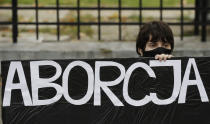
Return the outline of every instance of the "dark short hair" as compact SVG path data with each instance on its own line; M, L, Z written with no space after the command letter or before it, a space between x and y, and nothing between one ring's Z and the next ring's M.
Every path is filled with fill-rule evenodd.
M155 42L159 40L163 41L164 42L168 42L171 46L171 50L173 50L174 46L174 40L173 33L171 29L167 23L160 21L152 21L154 22L150 22L143 25L140 29L139 33L137 37L136 44L136 51L139 55L138 48L139 48L143 50L145 49L147 41L149 40L151 34L152 37L151 42Z

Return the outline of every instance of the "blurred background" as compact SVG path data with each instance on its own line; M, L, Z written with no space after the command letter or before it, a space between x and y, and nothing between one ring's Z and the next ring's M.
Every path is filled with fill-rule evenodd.
M1 25L0 32L1 41L12 42L16 42L16 37L22 40L26 40L31 41L38 40L42 42L49 41L68 41L68 42L77 40L84 41L135 41L140 26L146 22L157 20L161 20L170 24L175 37L180 37L182 41L184 37L199 35L199 26L208 20L208 9L204 11L205 7L208 8L208 0L135 0L15 0L0 0L0 19ZM202 41L206 41L206 36L202 36ZM205 24L206 27L209 24Z
M209 40L210 0L0 0L0 60L21 59L51 59L88 58L138 57L135 51L135 41L140 28L145 23L156 20L161 20L169 24L173 31L175 39L175 47L174 56L210 56L209 48L210 44L208 41Z

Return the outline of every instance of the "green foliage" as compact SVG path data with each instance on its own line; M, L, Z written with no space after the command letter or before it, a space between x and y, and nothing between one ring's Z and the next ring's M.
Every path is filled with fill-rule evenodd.
M160 4L160 0L142 0L142 6L145 7L158 7ZM139 0L122 0L122 6L137 7L139 6ZM97 0L80 0L80 5L83 6L97 6ZM118 0L101 0L101 5L104 6L118 6ZM163 5L166 6L179 6L181 0L163 0ZM77 0L59 0L59 1L61 5L76 6L77 4ZM56 5L56 0L38 0L40 6L49 5ZM33 5L35 4L35 0L18 0L18 4L27 5ZM194 5L195 0L184 0L184 3L187 5ZM11 4L11 0L0 0L0 4Z

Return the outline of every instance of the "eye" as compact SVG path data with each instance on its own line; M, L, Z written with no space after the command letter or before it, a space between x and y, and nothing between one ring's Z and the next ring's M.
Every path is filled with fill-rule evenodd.
M150 46L155 47L157 45L154 43L150 43Z
M170 44L166 43L165 42L164 47L169 47L169 45Z

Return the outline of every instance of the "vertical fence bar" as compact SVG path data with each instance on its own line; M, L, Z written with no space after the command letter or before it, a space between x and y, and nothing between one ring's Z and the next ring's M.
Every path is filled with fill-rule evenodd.
M101 2L102 1L98 0L97 5L98 3L97 7L98 5L98 40L101 40Z
M39 37L39 22L38 24L39 20L38 7L38 0L35 0L35 14L36 18L35 16L36 20L36 38L38 41Z
M59 0L56 0L56 5L57 19L57 24L56 22L57 26L57 39L59 42L60 38L60 20L59 16L60 18L59 13Z
M180 1L181 9L181 21L180 19L181 23L180 32L181 30L180 36L181 40L183 40L184 32L183 24L184 18L183 5L184 7L183 2L183 0Z
M206 27L207 23L206 25L207 21L207 0L201 0L202 4L201 3L202 11L202 15L201 13L202 19L202 27L201 36L201 40L202 42L206 41L206 34L207 30L206 32Z
M160 0L160 19L162 22L163 18L163 13L162 15L163 7L163 0Z
M119 39L121 42L122 38L122 29L121 24L122 26L121 13L122 1L120 0L118 0L118 5L119 9L118 13L119 11L118 15L119 21Z
M13 43L17 43L18 31L18 20L17 16L18 18L17 13L17 0L12 0L12 23L13 37Z
M80 39L80 0L77 0L77 35L79 41Z
M200 21L199 22L200 18L200 2L201 1L197 0L195 2L195 13L194 26L194 34L197 35L199 34L199 24L198 24Z
M142 0L139 0L139 26L141 29L142 19Z

